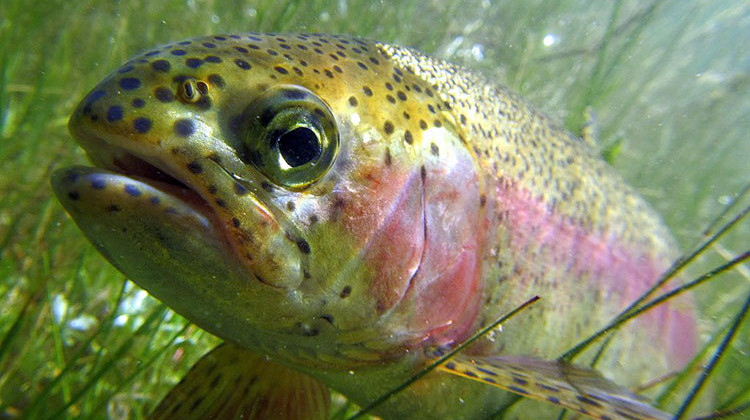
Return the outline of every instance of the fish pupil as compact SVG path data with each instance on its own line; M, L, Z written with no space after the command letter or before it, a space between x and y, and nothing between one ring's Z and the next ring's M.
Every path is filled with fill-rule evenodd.
M322 152L320 143L317 134L309 128L305 127L298 127L294 129L286 132L278 138L278 148L282 158L291 167L297 167L310 162L318 158Z

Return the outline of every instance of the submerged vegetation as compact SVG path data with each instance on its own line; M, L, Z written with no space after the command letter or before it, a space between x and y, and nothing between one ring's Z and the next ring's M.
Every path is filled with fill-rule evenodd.
M750 7L742 2L682 1L571 3L534 1L406 2L394 4L357 0L330 2L300 0L228 2L192 0L157 2L52 1L32 2L9 0L0 3L0 300L0 418L143 417L199 357L218 342L134 286L106 262L84 238L53 197L48 180L53 168L85 162L85 156L67 134L66 121L74 105L96 82L130 56L152 45L204 34L253 31L346 33L411 46L475 69L519 93L579 134L591 121L603 154L662 214L687 252L749 206L750 173L747 169L750 98L747 94L750 68L749 48L736 42L748 35ZM703 352L693 367L667 386L689 389L729 332L750 292L748 265L741 262L686 293L693 293L700 307L700 327ZM716 400L698 397L694 412L729 411L750 403L750 322L740 326L707 382ZM741 219L686 267L685 279L696 278L747 254L750 223ZM675 413L683 403L664 391L656 401ZM356 410L343 403L338 418ZM726 208L730 209L715 227L710 224Z

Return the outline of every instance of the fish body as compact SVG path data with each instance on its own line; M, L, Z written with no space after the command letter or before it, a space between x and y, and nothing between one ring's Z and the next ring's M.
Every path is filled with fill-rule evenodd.
M473 358L520 355L553 360L586 335L597 330L650 287L676 255L673 240L655 212L601 158L594 148L562 129L517 96L464 69L405 48L343 36L311 35L234 34L197 38L154 48L133 58L99 84L82 101L70 119L70 130L97 168L74 167L57 172L52 181L57 195L86 235L118 269L188 319L236 346L312 377L364 405L403 382L431 361L426 348L452 347L532 295L542 296L542 301L468 349ZM695 321L689 301L663 305L622 328L596 367L623 385L635 386L683 366L696 349ZM445 372L433 372L374 411L383 416L474 418L492 415L508 403L510 394ZM520 404L516 413L538 413L537 408Z

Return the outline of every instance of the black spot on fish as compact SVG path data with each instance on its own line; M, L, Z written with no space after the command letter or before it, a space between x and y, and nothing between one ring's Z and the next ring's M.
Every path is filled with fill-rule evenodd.
M544 390L557 393L561 390L555 387L551 386L541 383L535 383L538 387Z
M188 137L195 132L195 124L193 120L189 119L181 119L176 121L174 125L174 129L177 134L182 137Z
M519 384L522 385L528 385L528 381L522 378L513 376L512 378L514 382Z
M126 184L124 188L125 192L129 195L134 197L138 197L142 194L140 190L135 186L130 184Z
M296 243L298 247L303 254L310 254L311 250L309 243L305 240L303 239L297 239Z
M154 91L154 95L158 101L166 103L174 101L174 95L171 90L167 88L162 86L155 89Z
M334 325L333 318L331 315L329 315L325 314L327 315L323 315L320 317L332 325Z
M406 130L404 134L404 139L408 145L413 143L413 138L412 133L408 130Z
M287 89L289 90L284 90L283 95L287 98L293 100L303 100L307 97L307 93L301 90Z
M91 184L90 184L92 188L97 190L101 190L105 189L106 185L106 184L105 180L98 178L91 180Z
M137 78L130 77L126 77L121 79L120 79L119 83L120 87L124 90L134 90L140 87L141 85L141 80Z
M340 293L340 298L345 298L351 295L351 287L347 285L347 286L344 287Z
M522 388L514 386L508 386L508 389L513 392L524 395L528 395L528 391Z
M107 118L108 122L112 123L121 120L123 117L123 109L120 105L116 105L109 107L109 108L107 112Z
M131 103L134 108L140 108L144 107L146 103L145 100L138 98L134 99L133 99Z
M384 132L387 134L392 134L394 130L393 122L387 121L384 124Z
M386 149L385 156L385 162L386 166L391 166L392 162L392 158L390 150L391 149L387 147Z
M169 61L162 59L158 59L160 60L153 61L151 64L151 68L156 71L163 72L169 72L171 67L171 65Z
M587 397L578 394L577 399L583 403L595 407L601 408L602 406L601 404Z
M204 111L210 109L212 106L212 102L210 97L204 94L195 104L196 107ZM200 82L198 85L200 89Z
M294 201L289 201L286 206L289 211L294 211L296 207Z
M220 75L216 74L212 74L208 76L208 79L209 83L219 88L223 88L225 86L225 82L223 78Z
M232 217L232 223L234 227L239 228L241 224L240 220L238 218L234 217L233 219Z
M69 191L67 195L70 200L76 201L80 199L80 195L79 192L75 191Z
M217 205L223 208L226 208L227 206L226 201L220 198L217 198L216 201Z
M204 62L203 60L199 58L192 57L186 59L186 66L190 68L196 68L200 67L203 63Z
M187 164L187 168L190 172L194 174L198 174L202 173L203 169L201 165L196 161L194 161Z
M247 61L240 59L235 59L235 61L234 61L237 66L244 70L248 70L252 67L251 66Z
M241 196L247 194L248 192L247 188L238 182L235 182L234 185L234 190L236 194Z
M223 378L223 376L220 371L219 373L217 373L213 380L211 382L209 386L211 389L215 388Z
M189 410L189 412L193 412L194 410L198 408L204 399L204 397L199 397L194 401Z
M439 148L434 142L430 144L431 154L435 156L439 156Z
M631 414L618 409L615 409L615 412L619 415L627 419L632 420L639 420L639 417L635 416Z
M139 133L146 133L150 130L152 126L152 122L149 118L145 117L139 117L134 120L133 125L135 130Z
M477 370L491 376L497 376L497 373L494 372L490 370L479 367L477 367Z

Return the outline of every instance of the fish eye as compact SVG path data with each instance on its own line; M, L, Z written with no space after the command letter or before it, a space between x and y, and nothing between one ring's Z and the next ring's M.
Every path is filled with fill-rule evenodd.
M300 86L284 85L272 87L265 91L246 108L242 115L241 129L242 147L240 154L243 160L253 165L275 184L291 190L301 190L319 180L332 165L338 151L339 138L334 117L328 105L314 93Z

